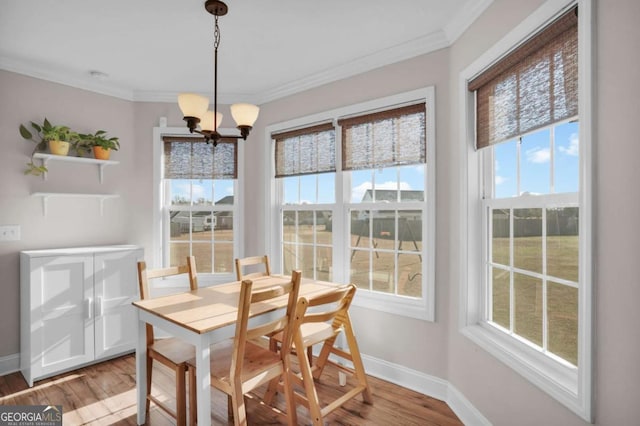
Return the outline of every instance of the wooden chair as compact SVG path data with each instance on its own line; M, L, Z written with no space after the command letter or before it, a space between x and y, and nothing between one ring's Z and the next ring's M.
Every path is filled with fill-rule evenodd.
M242 280L234 338L211 346L211 386L227 394L230 398L229 410L235 425L247 425L247 420L244 395L265 383L283 378L287 408L287 423L293 425L297 424L295 407L288 382L289 378L287 372L290 368L290 359L288 355L291 342L288 326L298 297L301 275L300 271L293 271L291 279L280 284L262 288L254 289L255 284L250 280ZM270 300L288 295L288 302L286 312L265 324L249 328L248 323L250 311L254 305L268 304ZM283 330L285 337L283 344L284 350L277 353L256 344L251 340ZM195 398L195 370L189 368L189 386L190 398ZM190 366L195 364L195 359L189 361ZM196 418L193 410L190 418Z
M361 393L366 404L373 404L371 392L366 376L348 311L357 287L351 284L337 288L334 292L309 299L302 298L298 301L290 330L293 346L298 352L300 373L290 372L290 383L304 389L304 395L294 390L294 398L309 409L313 425L323 425L323 418L349 400ZM322 407L315 388L314 379L318 380L327 364L331 364L353 376L357 383L338 398ZM314 366L309 363L307 357L301 355L307 347L323 342L323 346ZM269 405L277 389L283 390L286 385L272 381L263 400ZM341 331L345 335L349 350L348 352L333 345ZM348 361L354 365L353 369L328 359L330 354ZM309 307L318 307L312 312L306 312Z
M241 281L245 279L253 279L270 275L270 265L268 255L258 256L236 259L235 258L237 280ZM271 350L276 351L281 346L283 338L283 333L277 333L270 337L269 345ZM255 271L250 273L244 274L244 268L262 264L265 267L261 270ZM310 363L313 363L313 348L309 347L307 350L307 355Z
M187 361L195 356L193 346L178 339L172 338L155 340L153 327L147 323L146 329L147 349L147 389L146 410L148 414L151 400L160 408L176 419L177 425L186 425L186 393L185 376L188 368ZM149 298L149 280L154 279L187 274L191 290L198 289L197 275L195 257L191 256L186 258L186 264L175 267L156 269L147 269L144 261L138 262L138 273L140 296L142 300ZM175 371L176 381L176 410L174 411L151 394L153 364L155 360Z
M252 280L259 277L268 276L271 274L269 260L267 255L262 256L258 256L242 258L235 258L237 280L240 281L248 279ZM245 267L251 267L256 265L264 265L263 270L260 270L246 274L243 272Z

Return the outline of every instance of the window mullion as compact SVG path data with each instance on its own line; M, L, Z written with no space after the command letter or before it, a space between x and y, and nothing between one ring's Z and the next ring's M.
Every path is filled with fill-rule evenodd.
M543 350L548 350L548 328L547 283L547 218L546 216L547 210L546 206L543 206L542 211L542 288L542 322L543 320L542 328L543 336L542 343Z
M510 291L509 290L510 300L510 314L509 329L511 333L514 333L515 327L515 298L514 267L514 217L513 210L511 207L509 210L509 251L510 281L509 285Z

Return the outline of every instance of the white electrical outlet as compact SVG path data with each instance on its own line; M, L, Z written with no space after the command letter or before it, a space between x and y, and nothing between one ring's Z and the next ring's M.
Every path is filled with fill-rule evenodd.
M20 241L20 225L0 225L0 241Z

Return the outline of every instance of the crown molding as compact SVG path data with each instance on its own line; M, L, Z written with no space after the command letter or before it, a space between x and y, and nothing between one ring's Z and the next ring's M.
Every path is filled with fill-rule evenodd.
M0 55L0 69L68 86L130 101L134 101L133 91L102 82L90 80L90 76L80 76L64 69L54 67L49 64L41 64Z
M441 30L389 48L367 55L285 84L252 95L244 94L218 93L219 104L230 104L238 102L247 102L259 105L382 67L448 47L459 38L470 25L480 16L494 0L468 0L463 8ZM91 79L87 76L75 74L67 70L0 55L0 68L9 71L85 90L130 101L175 103L179 92L132 90ZM202 95L211 97L213 94L201 93Z
M402 44L391 47L366 56L361 57L347 63L330 68L317 73L268 90L257 95L257 104L265 103L336 81L415 57L448 47L449 44L443 31L438 31Z

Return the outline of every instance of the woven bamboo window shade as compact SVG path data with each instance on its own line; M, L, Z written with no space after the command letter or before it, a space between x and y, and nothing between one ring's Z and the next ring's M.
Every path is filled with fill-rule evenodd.
M522 134L577 115L578 111L578 31L577 8L572 8L510 53L469 82L468 90L476 92L476 148L480 149L509 139Z
M336 155L335 146L335 129L333 123L329 122L305 128L271 134L271 138L275 140L275 152L276 178L282 177L331 172L336 171L335 160Z
M342 128L342 160L343 170L352 170L371 169L403 165L426 163L426 105L421 103L359 116L340 119L338 123Z
M237 179L237 140L220 140L216 147L200 138L171 136L164 136L164 178L169 179Z

